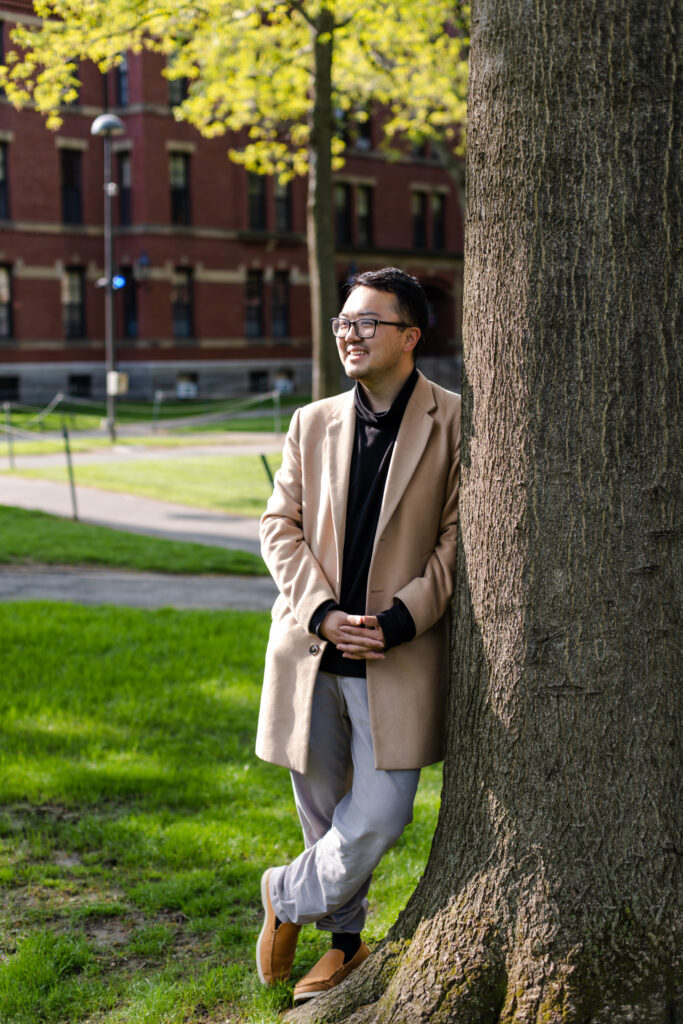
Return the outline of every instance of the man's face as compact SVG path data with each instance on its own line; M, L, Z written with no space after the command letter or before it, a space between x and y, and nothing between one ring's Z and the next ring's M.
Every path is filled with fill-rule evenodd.
M345 371L350 378L364 382L369 388L411 371L413 363L411 352L419 335L417 329L408 330L378 323L374 337L367 339L359 338L352 326L346 334L336 338L340 358ZM353 321L365 317L385 321L396 322L404 319L397 308L395 295L365 286L358 286L349 295L339 316Z

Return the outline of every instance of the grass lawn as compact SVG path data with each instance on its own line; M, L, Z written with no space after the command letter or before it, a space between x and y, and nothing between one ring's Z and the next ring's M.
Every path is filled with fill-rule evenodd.
M137 570L176 573L210 573L252 575L266 575L267 571L261 558L254 554L193 543L160 539L78 522L36 511L30 511L0 505L0 564L104 565Z
M261 922L259 879L264 867L286 861L299 851L300 839L287 772L259 762L252 753L268 617L263 613L155 612L42 603L0 604L0 634L3 638L3 681L0 690L0 1023L5 1024L151 1024L273 1022L291 998L291 985L261 990L253 964L253 948ZM439 770L424 771L413 825L380 865L370 895L373 906L366 933L369 943L378 941L395 918L423 870L435 824L440 788ZM303 930L293 980L301 976L327 947L327 939L310 927Z
M233 434L267 433L273 435L272 423L261 420L234 420L222 425L222 432L217 432L215 425L203 432L196 428L171 433L161 431L157 433L131 437L125 436L117 438L116 449L133 448L165 449L199 445L206 446L232 444L235 440ZM15 440L13 444L15 459L20 460L23 455L59 454L64 452L64 444L62 439L40 439L40 435L36 433L36 440ZM69 438L71 452L81 452L102 450L109 451L112 446L109 437L82 437L77 433L70 433ZM9 460L9 454L6 436L0 432L0 459ZM288 413L282 417L282 430L286 431L291 417Z
M272 398L266 399L258 403L262 410L256 415L244 415L245 409L257 413L257 404L246 405L243 397L212 401L204 400L192 400L164 401L156 411L153 402L119 400L116 404L116 420L118 424L151 423L221 413L234 414L230 419L221 422L220 428L215 424L197 423L196 430L274 430L277 417ZM24 407L12 409L10 421L3 415L2 422L17 428L29 430L60 430L64 421L70 430L99 430L106 415L106 403L94 401L71 403L67 400L59 404L54 411L41 418L41 409ZM311 400L309 395L283 396L281 400L280 417L285 430L294 407Z
M260 458L256 455L222 456L208 455L167 459L137 459L132 462L99 463L76 466L74 470L76 484L190 505L236 515L257 517L261 515L272 490ZM19 471L21 476L66 482L68 478L66 465L58 465ZM279 455L268 455L268 461L273 471L279 467L281 459Z

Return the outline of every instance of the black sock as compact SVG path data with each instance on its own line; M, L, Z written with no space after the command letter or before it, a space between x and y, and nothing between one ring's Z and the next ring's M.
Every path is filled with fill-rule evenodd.
M361 938L360 933L332 933L332 948L341 950L344 954L344 963L348 963L358 951L361 945Z

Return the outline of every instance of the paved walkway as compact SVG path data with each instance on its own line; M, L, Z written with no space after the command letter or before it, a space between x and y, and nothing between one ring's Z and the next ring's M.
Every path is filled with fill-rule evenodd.
M81 522L107 526L143 534L259 553L258 519L234 516L161 501L78 486L76 493L78 517ZM3 473L0 477L0 503L27 509L35 509L66 517L73 516L69 484L23 478Z
M101 569L59 567L23 568L0 566L0 601L40 599L72 601L84 604L107 604L151 608L160 607L265 610L271 607L276 595L275 587L270 577L188 576ZM81 522L111 527L145 535L260 553L257 518L239 517L172 503L78 486L76 494L78 517ZM12 474L0 474L0 504L43 511L68 518L73 514L69 484L22 478ZM188 454L187 449L174 449L173 455ZM235 454L236 448L230 445L230 453ZM118 457L130 458L130 452Z
M95 568L45 567L18 568L14 567L0 567L0 601L44 600L73 602L86 605L113 605L148 609L170 607L181 609L246 610L261 611L271 608L277 592L271 577L170 575Z
M248 455L257 457L281 452L285 436L272 433L236 433L219 442L189 442L181 445L155 446L153 442L143 445L121 443L111 446L93 447L86 451L72 451L71 456L74 466L90 464L147 460L169 460L188 457L213 457L223 455ZM59 465L66 466L66 458L63 450L47 454L24 454L19 446L14 447L14 465L17 470ZM10 468L9 456L4 437L0 433L0 469ZM44 435L43 439L61 443L61 437ZM84 440L80 435L75 435L80 440Z

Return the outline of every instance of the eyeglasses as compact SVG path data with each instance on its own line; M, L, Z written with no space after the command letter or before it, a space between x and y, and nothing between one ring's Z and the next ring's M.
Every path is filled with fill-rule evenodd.
M394 326L404 329L413 326L403 322L394 322L384 321L372 318L364 318L353 321L348 319L335 317L330 320L333 333L336 337L346 335L353 326L358 338L365 340L373 338L375 334L377 326L382 325Z

